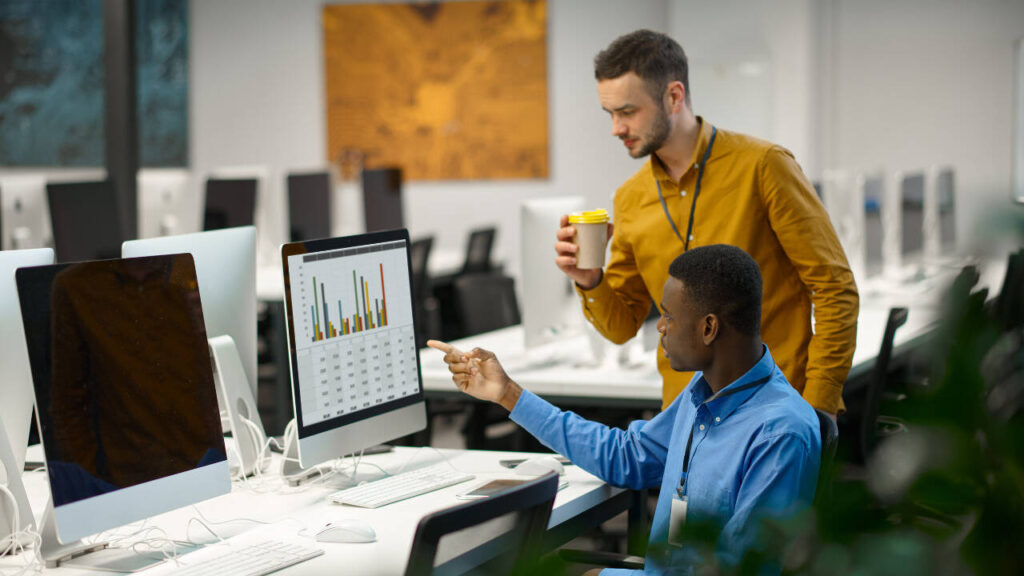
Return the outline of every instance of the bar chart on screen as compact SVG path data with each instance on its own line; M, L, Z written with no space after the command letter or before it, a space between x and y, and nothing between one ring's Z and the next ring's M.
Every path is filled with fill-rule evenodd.
M410 289L408 282L406 246L402 241L365 248L344 249L311 254L289 256L289 280L292 287L296 353L302 398L316 398L316 403L304 403L304 422L311 423L337 417L418 392L419 386Z

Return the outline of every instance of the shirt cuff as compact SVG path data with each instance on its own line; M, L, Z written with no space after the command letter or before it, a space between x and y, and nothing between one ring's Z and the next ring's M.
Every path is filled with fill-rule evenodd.
M845 410L845 406L842 400L842 386L833 384L829 382L807 382L802 395L807 402L813 407L831 414L836 414Z
M585 315L587 316L588 320L592 320L593 312L594 308L601 305L601 303L611 301L614 297L614 291L603 276L601 282L596 286L589 290L585 290L574 283L574 288L581 299Z

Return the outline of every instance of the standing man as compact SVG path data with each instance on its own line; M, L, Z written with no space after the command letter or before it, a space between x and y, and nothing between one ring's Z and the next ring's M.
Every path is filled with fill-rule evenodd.
M692 112L687 57L679 44L664 34L642 30L618 38L594 59L600 106L612 117L612 134L623 142L632 158L650 156L650 160L615 192L611 257L605 270L576 268L574 229L563 216L556 244L556 263L576 284L586 318L609 340L621 344L635 335L649 312L650 303L661 301L668 264L683 251L720 242L742 248L759 264L764 281L762 335L789 381L811 405L834 416L842 407L841 393L855 350L858 295L852 272L825 210L789 150L749 136L720 129ZM687 384L693 374L673 372L659 346L658 366L663 378L663 407L667 407Z
M466 354L433 339L427 345L443 351L456 386L476 398L501 404L510 412L510 418L552 449L608 483L637 489L661 486L650 535L644 574L685 574L715 561L693 555L693 542L675 531L687 522L703 521L718 527L715 555L723 568L735 569L748 551L758 547L762 519L782 519L812 504L821 455L820 425L815 413L786 380L759 336L762 280L753 258L734 246L716 245L692 249L671 261L659 306L663 313L657 325L666 360L673 370L697 371L690 386L663 411L649 421L634 421L625 429L614 429L561 410L519 386L506 373L493 353L478 348ZM759 574L778 573L778 550L764 550L773 561L755 571ZM623 574L608 569L601 574Z

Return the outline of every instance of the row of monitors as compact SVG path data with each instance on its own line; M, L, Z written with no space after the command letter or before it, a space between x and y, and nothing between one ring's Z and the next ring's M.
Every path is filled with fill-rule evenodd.
M48 211L58 262L115 257L122 242L127 239L121 229L114 186L110 180L52 183L45 184L45 200L41 178L14 178L0 180L0 235L4 249L43 246L46 232L40 229ZM294 241L331 237L332 187L330 174L326 172L287 175L289 238ZM206 181L202 225L203 231L254 225L261 180L257 177L233 177L229 178L211 178ZM163 236L177 232L171 199L182 197L188 184L188 174L177 172L140 177L140 212L143 216L139 237ZM395 168L363 171L363 197L366 231L403 228L401 185L401 171Z
M208 338L225 334L234 337L250 385L255 384L255 228L245 227L124 243L123 258L54 265L51 249L0 251L0 327L6 344L0 348L0 367L6 378L0 393L0 429L9 439L8 478L23 467L31 406L34 401L46 459L59 541L66 544L82 537L230 491L229 470ZM423 429L426 419L415 334L408 231L400 230L284 244L282 256L292 387L300 461L309 466ZM361 290L351 291L357 276ZM348 369L336 359L348 359Z

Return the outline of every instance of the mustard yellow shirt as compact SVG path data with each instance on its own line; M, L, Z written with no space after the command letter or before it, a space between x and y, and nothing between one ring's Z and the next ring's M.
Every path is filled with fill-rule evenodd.
M742 248L758 262L763 278L762 337L789 381L812 406L834 414L842 407L841 392L854 355L859 299L852 272L824 208L789 150L746 135L718 129L704 173L695 209L690 247L724 243ZM669 265L685 248L671 228L658 197L656 183L661 183L662 196L681 236L687 233L698 173L697 160L702 159L711 137L712 126L698 117L702 129L689 167L678 182L671 180L655 156L617 190L613 206L614 232L611 242L611 255L600 284L590 291L579 290L585 316L607 339L620 344L635 336L653 302L660 303ZM656 363L663 378L663 408L686 387L693 374L672 371L659 344Z

